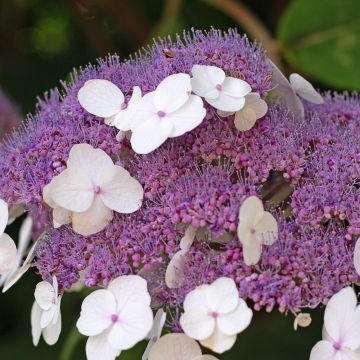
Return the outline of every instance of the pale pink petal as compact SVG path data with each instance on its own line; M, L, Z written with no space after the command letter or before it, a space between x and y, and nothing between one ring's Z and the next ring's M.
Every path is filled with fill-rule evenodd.
M162 80L155 90L154 99L154 104L157 111L162 111L166 113L170 113L176 111L181 107L188 101L189 95L191 91L191 87L190 76L184 73L178 73L169 76Z
M59 206L68 210L79 212L87 211L93 201L94 196L93 185L90 178L86 175L74 169L68 169L52 179L50 187L51 195L52 200Z
M86 354L87 360L114 360L120 355L121 351L112 347L108 341L108 336L110 329L109 329L96 336L92 336L88 338L86 345Z
M16 246L14 242L10 237L10 236L4 233L0 238L0 275L5 274L11 270L16 262L17 256L17 250Z
M217 98L213 99L206 98L206 101L216 109L219 110L229 112L235 112L240 110L244 107L245 103L245 97L234 97L230 96L224 92L220 90L219 95Z
M268 110L268 106L266 102L262 99L258 93L251 93L246 96L245 101L245 108L248 107L252 109L255 113L256 115L256 119L258 119L262 117L266 114Z
M108 338L108 340L111 346L120 350L126 350L131 348L140 341L146 338L146 336L151 329L153 324L153 314L150 306L140 302L134 302L126 305L119 313L119 321L114 324L111 329Z
M35 300L34 302L31 311L31 328L32 338L34 346L37 346L39 342L41 335L42 330L40 324L42 312L41 308L39 306Z
M222 314L218 316L217 321L217 325L219 329L223 334L228 335L235 335L245 330L249 325L252 319L253 314L251 309L247 305L243 299L239 299L238 304L234 311L226 314Z
M176 111L170 114L164 121L170 121L173 125L172 131L169 137L177 137L182 135L192 130L202 123L203 119L205 118L206 112L205 108L203 107L203 103L202 99L198 96L194 95L190 95L188 101L180 108Z
M134 178L122 167L113 165L112 167L106 168L103 172L98 174L98 183L101 189L99 195L106 206L111 209L120 213L131 213L138 210L141 206L143 198L143 193L144 193L142 185Z
M43 198L44 202L52 208L55 208L57 205L53 199L52 198L52 182L50 182L50 183L45 186L44 185L43 192Z
M145 305L150 306L151 299L147 289L147 284L146 280L137 275L123 275L112 280L109 284L108 289L115 297L117 301L117 309L120 311L127 306L132 303L136 303L141 302Z
M359 238L356 243L354 253L354 265L357 272L360 276L360 238Z
M4 200L0 199L0 236L3 234L8 223L9 217L9 211L7 203Z
M201 345L208 348L214 352L221 354L222 353L232 348L236 341L236 335L233 335L229 336L221 333L218 328L216 328L212 335L208 338L204 340L200 341Z
M160 338L153 347L149 355L149 360L193 360L201 356L201 351L200 347L197 342L190 338L184 334L179 334L174 333L170 334L167 334Z
M113 217L113 211L106 206L99 195L96 195L92 204L88 210L84 212L76 213L72 213L72 225L75 232L84 236L88 236L96 233L104 229L111 221Z
M233 279L225 277L221 277L216 280L205 290L207 302L210 311L215 312L219 314L223 314L231 312L235 310L239 302L239 294L235 283Z
M184 272L186 263L186 255L189 250L180 250L173 256L168 265L166 270L165 277L165 283L167 287L172 288L179 288L184 284L185 278Z
M229 112L218 110L217 109L217 114L221 117L227 117L235 114L233 113L235 112Z
M242 242L243 246L243 251L244 261L246 265L250 266L252 265L256 265L260 260L262 252L262 245L261 241L258 240L256 236L251 235L247 237L246 238L244 242Z
M88 82L79 90L78 95L78 99L81 106L90 113L97 116L102 117L109 117L115 114L121 110L121 106L124 102L124 96L122 92L116 85L111 82L107 80L99 79L95 79L89 82Z
M311 83L298 74L294 73L289 76L290 83L293 87L298 95L310 102L316 104L320 104L324 103L324 99L322 97L314 88Z
M55 324L51 324L45 328L43 329L42 333L44 340L47 344L51 346L55 344L58 340L61 332L62 324L61 314L60 313Z
M185 334L194 339L199 340L203 340L207 338L214 332L215 326L215 319L209 312L204 303L201 310L198 309L185 311L180 318L180 324Z
M54 228L58 228L64 225L71 223L71 211L65 209L58 206L55 206L53 210L53 222Z
M337 356L337 352L333 346L333 344L327 341L319 341L312 349L310 355L310 360L343 360Z
M191 225L189 225L186 230L184 234L184 235L180 241L180 245L179 245L181 250L185 250L188 251L193 243L194 242L197 230L198 229Z
M76 325L80 333L87 336L93 336L99 334L112 325L111 316L116 313L116 301L114 295L108 290L101 289L95 291L89 295L85 298L82 304L80 317L78 320Z
M216 99L219 95L219 91L215 87L222 84L225 78L225 74L223 70L215 66L198 65L194 65L192 69L193 78L191 79L192 91L196 94L207 99Z
M277 221L272 214L268 212L264 212L264 214L260 221L256 224L254 228L256 232L256 235L261 242L265 245L271 245L278 240L278 226Z
M257 118L256 114L254 110L248 107L244 107L243 109L237 112L236 111L234 122L236 128L240 131L247 131L249 130L255 125Z
M222 85L222 92L223 92L227 95L235 98L239 98L244 97L250 93L251 91L251 87L246 81L236 78L230 77L226 77L223 82Z
M167 120L165 115L165 118L152 117L145 121L134 129L132 134L131 141L132 148L136 153L141 154L147 154L153 151L159 147L165 142L172 132L174 126L172 122Z
M239 215L239 219L240 223L243 222L250 224L257 224L262 218L264 214L264 207L262 202L258 197L254 196L250 196L243 202L240 208Z
M308 313L299 313L294 320L294 330L296 331L299 325L301 327L309 327L312 321L311 315ZM323 338L325 341L324 335Z

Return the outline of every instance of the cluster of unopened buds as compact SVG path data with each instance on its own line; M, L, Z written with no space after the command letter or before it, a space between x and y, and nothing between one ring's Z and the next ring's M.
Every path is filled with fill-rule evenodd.
M227 68L199 63L192 65L190 73L173 73L162 79L152 91L142 88L140 84L132 84L132 92L125 93L110 80L99 78L88 79L77 91L77 98L82 110L101 119L115 135L118 142L127 146L120 149L121 156L107 153L105 145L98 147L85 142L73 144L65 162L57 161L55 169L61 168L42 188L42 206L52 210L52 226L56 229L65 227L82 238L95 239L86 245L89 250L96 242L96 234L106 230L120 213L124 219L141 210L146 197L155 203L163 194L159 189L152 199L143 181L131 175L127 168L128 157L149 155L174 138L180 138L206 123L209 112L217 114L218 120L231 119L237 132L246 134L268 114L269 107L264 94L255 90L246 80L225 74ZM253 317L253 312L242 297L237 278L224 276L202 283L184 291L181 312L174 317L174 313L156 305L156 300L148 289L151 269L164 264L160 259L157 263L145 264L141 269L112 278L84 299L77 325L79 332L87 337L86 352L88 360L112 360L144 339L150 339L142 360L167 360L173 358L184 360L216 360L213 355L203 355L198 342L215 353L220 354L232 348L238 335L248 327ZM238 205L238 212L225 219L228 210L224 210L224 220L218 221L228 232L219 231L219 238L207 245L226 243L229 233L237 234L238 244L229 245L227 254L247 268L258 266L265 248L269 248L278 241L280 226L277 213L265 206L264 201L251 190L238 190L243 200ZM355 292L351 287L346 287L332 295L325 312L323 339L311 351L310 360L331 359L335 360L360 359L360 309ZM24 212L26 207L8 205L2 200L0 204L1 237L0 242L0 273L5 292L29 269L42 244L47 228L30 248L29 243L34 229L31 214L24 220L17 247L12 239L4 233L5 227ZM189 275L187 264L189 257L201 257L201 237L206 235L207 224L187 216L186 209L179 207L172 216L173 223L181 222L185 225L180 236L173 235L178 245L162 274L162 282L171 292L183 288ZM61 317L60 306L64 291L63 283L60 289L55 271L50 279L44 280L36 286L31 318L33 342L37 345L42 334L47 345L56 344L61 331ZM272 70L273 91L295 117L304 120L305 113L302 98L313 104L323 104L323 97L299 74L292 74L288 81L276 66L268 60ZM294 324L294 328L310 326L310 314L297 312ZM360 275L360 241L357 241L352 258L355 269ZM161 334L166 321L173 321L182 333ZM135 268L139 266L139 249L128 253ZM231 193L212 204L231 202ZM166 208L163 219L159 217L153 221L165 222ZM236 273L236 269L227 267L227 273ZM206 214L211 218L214 210L208 209ZM244 154L238 162L247 162ZM167 244L163 244L161 248L165 254ZM79 264L80 274L85 267ZM295 171L289 176L299 176ZM241 250L241 254L235 249L237 245ZM147 165L151 169L151 157ZM157 308L155 318L152 311Z

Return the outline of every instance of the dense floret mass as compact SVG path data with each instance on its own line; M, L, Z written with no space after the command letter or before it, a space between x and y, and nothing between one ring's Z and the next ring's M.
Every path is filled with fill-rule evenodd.
M240 296L251 301L254 309L272 311L276 305L282 311L296 312L305 307L313 307L326 302L338 290L359 280L352 261L355 236L360 234L360 145L360 98L356 95L326 94L323 106L306 105L306 120L296 119L288 109L275 103L270 105L268 113L249 131L240 132L234 127L234 116L221 117L208 105L206 119L195 130L166 142L158 149L147 155L134 154L127 138L119 142L115 139L116 131L102 120L86 112L77 101L77 92L88 79L109 79L129 97L134 86L139 86L144 93L151 91L168 75L181 72L190 73L193 64L216 65L232 76L246 80L264 98L271 89L272 71L261 48L232 31L226 34L213 30L208 33L193 32L173 42L169 39L159 40L153 47L122 63L115 55L74 74L72 84L64 84L64 93L55 90L39 103L37 113L32 117L0 147L0 195L10 204L25 204L36 219L36 234L47 231L37 249L36 266L43 278L49 281L55 273L61 287L68 288L81 277L87 287L105 286L114 278L120 275L139 273L147 279L154 306L164 305L174 311L173 329L178 329L176 314L186 294L196 286L224 276L233 278L238 286ZM69 225L52 230L49 209L43 204L42 189L56 175L63 171L72 145L86 143L102 149L142 184L145 194L142 209L130 215L116 214L104 231L87 237L75 234ZM250 195L258 195L279 223L279 240L264 250L261 260L256 266L245 266L241 245L236 237L239 209L243 201ZM185 284L177 289L166 288L164 277L167 264L179 249L179 242L189 225L198 230L196 240L186 256Z

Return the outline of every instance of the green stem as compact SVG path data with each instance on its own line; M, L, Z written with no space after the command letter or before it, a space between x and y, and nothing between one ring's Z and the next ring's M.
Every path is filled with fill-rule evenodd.
M75 326L74 326L68 335L60 355L59 360L70 360L74 358L73 353L77 345L82 338L82 336L77 330Z

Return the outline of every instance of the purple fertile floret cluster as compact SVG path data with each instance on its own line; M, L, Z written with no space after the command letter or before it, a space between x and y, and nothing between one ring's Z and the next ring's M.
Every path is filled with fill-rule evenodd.
M241 297L250 301L254 309L271 311L277 306L281 312L296 312L305 307L313 308L326 302L338 290L359 280L354 268L352 257L356 238L360 233L360 145L360 98L356 95L326 94L324 105L305 104L306 114L305 120L296 119L286 107L272 103L267 114L249 131L240 132L234 127L234 116L222 118L208 105L206 119L194 130L178 138L170 139L158 149L147 155L134 154L126 137L121 143L115 141L116 130L82 109L77 99L77 92L87 80L100 78L113 81L129 98L134 86L139 86L144 93L154 90L161 80L173 73L189 73L194 64L215 65L225 70L226 74L246 80L264 98L271 89L272 70L262 49L231 30L226 34L213 30L207 33L195 31L173 42L168 39L159 40L155 45L125 62L121 62L117 56L112 56L73 74L72 84L64 84L64 91L53 90L38 106L37 113L0 146L0 195L10 204L25 204L36 217L36 235L45 230L47 234L37 248L36 267L43 278L50 281L53 274L57 276L61 288L69 288L81 277L87 287L106 286L112 278L125 274L139 274L147 278L154 308L163 305L172 309L175 317L187 293L200 284L209 283L222 276L234 278ZM142 209L130 215L115 214L113 221L102 232L86 237L74 233L69 225L52 230L50 210L42 202L42 189L55 176L65 169L70 148L77 143L88 143L103 150L142 184L145 193ZM274 245L265 247L260 262L254 266L244 265L241 245L236 235L239 207L249 195L257 195L279 222L279 239ZM180 240L189 225L198 229L197 238L186 257L185 284L177 289L169 289L165 284L164 274L169 261L178 250ZM176 318L172 328L178 329Z

